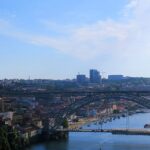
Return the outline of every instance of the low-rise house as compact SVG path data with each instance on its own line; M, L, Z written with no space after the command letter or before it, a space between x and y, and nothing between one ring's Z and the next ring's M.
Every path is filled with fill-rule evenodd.
M31 126L26 126L28 127L23 127L22 130L22 137L28 139L30 139L36 137L42 133L42 129Z
M33 124L37 127L39 128L43 128L43 125L42 120L38 119L39 120L33 120Z

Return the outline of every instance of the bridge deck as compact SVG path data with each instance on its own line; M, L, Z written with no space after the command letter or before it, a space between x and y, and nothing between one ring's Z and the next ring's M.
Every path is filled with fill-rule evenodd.
M56 131L63 132L103 132L115 134L132 135L149 135L150 137L150 130L142 129L71 129L73 130L67 129L61 129Z

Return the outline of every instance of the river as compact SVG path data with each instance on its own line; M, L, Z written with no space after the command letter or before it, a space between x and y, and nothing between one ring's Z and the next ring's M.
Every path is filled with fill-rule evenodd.
M51 142L34 145L27 149L28 150L150 150L150 136L143 136L135 135L137 136L131 135L113 135L110 133L69 133L69 139L66 141L53 141ZM143 128L146 123L150 123L150 113L141 113L139 114L135 114L129 117L129 128ZM126 122L127 118L122 118L114 120L112 122L108 122L103 125L103 128L125 128L127 127ZM97 124L91 122L90 126L84 126L84 128L89 128L96 129L101 127Z

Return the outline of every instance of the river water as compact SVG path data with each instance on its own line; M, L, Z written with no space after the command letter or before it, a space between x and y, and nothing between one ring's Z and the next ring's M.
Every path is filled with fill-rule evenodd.
M54 141L46 143L44 143L32 146L26 150L150 150L150 136L145 136L135 135L137 136L131 135L113 135L110 133L69 133L69 139L66 141ZM129 128L144 128L145 123L150 123L150 113L143 113L139 114L135 114L129 117ZM103 128L126 128L127 126L127 118L121 118L119 119L113 120L112 122L108 122L103 125ZM100 125L91 122L90 126L85 125L84 128L90 128L95 129L100 128Z

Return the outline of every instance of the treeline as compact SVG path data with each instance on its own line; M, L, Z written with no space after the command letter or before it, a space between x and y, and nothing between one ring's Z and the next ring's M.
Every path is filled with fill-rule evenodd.
M25 146L26 143L22 137L21 139L21 137L17 130L7 125L1 125L0 128L0 150L22 150Z

